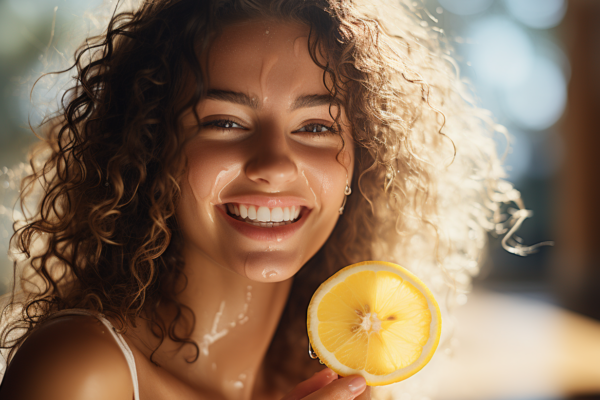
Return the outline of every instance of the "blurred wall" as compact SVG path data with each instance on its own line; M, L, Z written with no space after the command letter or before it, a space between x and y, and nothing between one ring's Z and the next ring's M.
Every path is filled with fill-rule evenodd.
M572 70L572 75L568 90L568 107L561 128L565 151L564 165L556 189L559 205L556 209L557 257L553 264L553 287L560 297L562 303L575 311L600 319L600 232L600 0L571 0L565 19L563 32Z

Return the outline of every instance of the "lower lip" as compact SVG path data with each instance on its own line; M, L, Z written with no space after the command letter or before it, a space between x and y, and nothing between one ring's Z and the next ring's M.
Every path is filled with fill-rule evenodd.
M311 210L303 209L298 220L292 224L281 226L268 228L264 227L258 227L245 222L240 221L230 216L221 207L215 206L218 211L232 227L245 236L251 239L259 241L272 241L279 242L289 238L302 227L306 219Z

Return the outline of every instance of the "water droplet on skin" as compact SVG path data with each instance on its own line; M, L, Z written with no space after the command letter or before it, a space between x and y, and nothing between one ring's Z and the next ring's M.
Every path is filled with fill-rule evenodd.
M215 371L216 371L217 367L216 363L213 362L211 366L212 370Z
M315 199L315 204L319 203L317 197L315 193L311 187L309 183L308 179L305 174L305 172L306 171L302 170L302 174L305 180L307 185L312 193Z
M218 326L219 322L224 310L225 305L225 301L222 301L219 310L215 315L212 328L210 332L204 335L200 346L201 353L206 356L210 355L209 354L209 346L213 344L213 343L227 335L229 331L228 329L223 329L220 331L218 331Z
M226 183L219 191L217 197L219 203L222 204L221 195L221 194L226 187L230 184L240 175L241 171L239 169L235 176ZM229 169L220 172L217 176L211 195L212 198L214 191L214 190L218 184L221 178L228 173L229 173Z
M209 218L211 221L211 223L214 223L214 220L212 216L212 207L214 207L214 204L211 202L209 202L210 206L211 206L211 210L209 210L208 214Z
M243 389L244 387L244 386L243 382L239 381L235 381L237 382L234 382L233 387L236 389Z
M278 275L277 271L264 269L262 272L263 279L264 278L269 279L274 277Z

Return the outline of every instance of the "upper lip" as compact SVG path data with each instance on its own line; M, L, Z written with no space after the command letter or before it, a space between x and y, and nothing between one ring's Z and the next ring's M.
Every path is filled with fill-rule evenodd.
M251 194L247 195L232 196L225 199L222 204L234 203L248 205L253 205L259 207L269 207L267 208L283 207L302 206L310 209L312 208L305 199L301 197L288 195L276 196Z

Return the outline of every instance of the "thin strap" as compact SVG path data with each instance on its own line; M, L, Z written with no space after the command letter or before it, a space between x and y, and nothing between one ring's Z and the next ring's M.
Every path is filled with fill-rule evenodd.
M134 392L134 400L139 400L139 384L138 382L136 365L134 356L130 348L122 336L116 330L109 320L102 314L93 312L85 309L67 309L56 312L49 317L54 318L66 315L82 315L95 317L105 325L114 338L124 355L128 364L133 384Z

